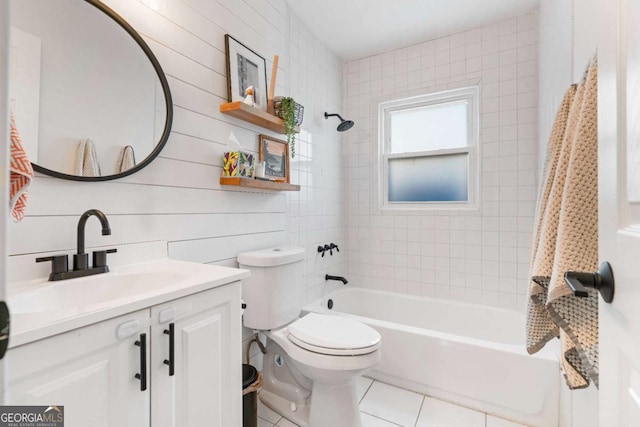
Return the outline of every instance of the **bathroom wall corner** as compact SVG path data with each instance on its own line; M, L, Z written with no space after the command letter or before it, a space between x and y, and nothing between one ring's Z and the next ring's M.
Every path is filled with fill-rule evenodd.
M573 0L541 0L538 13L539 31L539 95L539 171L543 170L546 153L546 146L556 112L565 91L572 82L574 37L573 28L573 17L574 9Z

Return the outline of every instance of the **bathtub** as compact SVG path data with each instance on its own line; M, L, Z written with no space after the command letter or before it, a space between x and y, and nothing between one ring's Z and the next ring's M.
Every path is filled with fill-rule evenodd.
M342 288L306 306L304 311L326 313L353 317L375 328L382 335L382 361L367 375L377 380L531 426L550 427L558 425L558 414L560 377L557 356L553 350L545 349L533 356L528 355L524 347L524 316L514 311L437 299L409 296L360 288Z

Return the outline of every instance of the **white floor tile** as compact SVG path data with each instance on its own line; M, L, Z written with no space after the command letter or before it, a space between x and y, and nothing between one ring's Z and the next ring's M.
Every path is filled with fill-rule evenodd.
M259 399L258 404L258 417L270 422L272 424L277 423L282 417L277 413L265 405Z
M414 427L423 399L422 395L375 381L374 382L360 404L361 411L385 420L404 426Z
M487 418L486 427L527 427L524 425L520 424L510 421L499 418L491 415L487 415Z
M465 408L457 406L453 404L428 397L425 398L416 427L485 427L485 414Z
M276 427L298 427L298 426L285 418L282 418L276 425Z
M258 420L257 427L273 427L274 425L274 424L261 418L258 418Z
M373 416L365 413L361 413L361 418L363 427L397 427L399 424L392 423Z
M360 402L369 388L373 382L373 380L369 378L363 377L362 376L357 378L356 382L357 394L359 403Z

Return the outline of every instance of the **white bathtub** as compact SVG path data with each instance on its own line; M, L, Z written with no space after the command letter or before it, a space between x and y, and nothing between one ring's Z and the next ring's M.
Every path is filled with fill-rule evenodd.
M559 387L560 378L557 357L552 350L541 351L534 356L528 355L524 347L524 316L513 311L436 299L409 296L360 288L344 288L306 306L304 311L331 313L353 317L375 328L382 336L382 360L368 375L378 380L531 426L542 427L554 427L558 425ZM327 309L327 300L332 300L333 308Z

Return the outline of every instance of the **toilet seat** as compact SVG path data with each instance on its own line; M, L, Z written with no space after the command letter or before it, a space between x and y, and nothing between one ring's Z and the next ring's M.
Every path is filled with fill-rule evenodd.
M328 355L349 356L362 355L374 352L380 347L381 337L376 330L360 322L341 316L334 316L315 313L310 313L288 325L288 337L291 342L302 348L316 353Z

